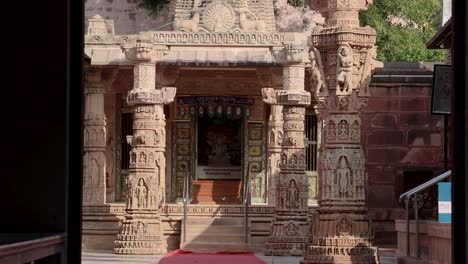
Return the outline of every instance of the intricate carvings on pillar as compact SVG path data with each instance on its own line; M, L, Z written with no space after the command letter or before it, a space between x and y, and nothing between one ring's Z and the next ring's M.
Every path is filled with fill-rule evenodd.
M103 205L106 201L105 179L106 165L106 121L104 109L104 102L105 84L103 83L102 70L97 68L92 67L86 68L85 79L85 102L84 129L83 133L84 137L83 176L83 205Z
M281 152L279 156L279 165L280 171L276 181L275 217L266 247L265 255L301 255L305 249L305 243L308 238L309 221L308 214L308 179L305 172L304 125L305 105L310 104L311 97L309 92L304 91L305 64L309 59L304 47L298 46L288 46L283 50L276 52L276 59L284 64L283 71L283 90L276 91L270 88L266 88L262 90L264 102L282 105L283 125L283 133L281 143Z
M365 167L365 159L361 144L361 113L365 108L370 95L369 86L371 75L376 63L375 32L371 27L359 27L358 11L366 8L371 1L363 0L327 1L312 1L311 8L319 10L328 17L329 28L319 29L312 32L312 47L310 52L312 76L310 81L313 93L317 102L315 108L324 125L322 132L322 145L319 157L319 213L312 220L310 237L302 264L321 263L378 263L377 248L372 246L373 233L372 224L369 219L365 202L367 173Z
M174 100L176 88L170 87L155 89L156 60L161 58L164 48L154 47L145 43L138 43L135 47L127 48L127 57L136 63L134 71L134 87L128 94L127 100L129 104L134 105L133 124L133 135L127 136L127 141L131 146L129 170L129 175L126 182L127 190L126 214L115 242L114 252L118 254L163 254L165 250L162 246L162 237L161 224L158 209L159 205L164 201L165 172L166 162L164 153L166 144L165 125L165 118L162 105L170 103Z

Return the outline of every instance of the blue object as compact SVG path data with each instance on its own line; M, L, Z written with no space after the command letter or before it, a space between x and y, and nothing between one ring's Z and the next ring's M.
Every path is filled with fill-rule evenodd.
M452 213L451 191L451 183L449 182L441 182L437 184L438 186L438 215L439 223L451 223Z

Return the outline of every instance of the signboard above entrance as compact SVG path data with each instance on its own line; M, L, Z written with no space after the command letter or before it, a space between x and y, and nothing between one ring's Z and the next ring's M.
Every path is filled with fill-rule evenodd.
M179 97L178 99L178 103L181 104L200 104L219 103L240 104L252 105L255 103L255 99L252 98L240 97L218 96L199 96L195 97Z
M252 106L255 105L255 98L220 96L198 96L196 97L180 97L177 99L178 115L181 118L185 118L189 116L199 116L201 117L206 114L210 117L219 116L224 116L230 118L239 118L242 116L249 118Z

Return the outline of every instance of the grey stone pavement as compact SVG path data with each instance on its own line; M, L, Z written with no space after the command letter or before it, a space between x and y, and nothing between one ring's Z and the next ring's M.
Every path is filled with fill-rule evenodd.
M141 264L155 264L159 262L161 256L135 255L121 255L113 254L111 250L101 250L99 251L95 251L83 252L82 257L82 264L103 264L118 263ZM302 259L302 257L286 257L270 256L266 256L261 253L255 253L256 256L264 261L268 264L298 264ZM389 256L386 253L386 256L380 256L380 264L396 264L397 262L395 257Z

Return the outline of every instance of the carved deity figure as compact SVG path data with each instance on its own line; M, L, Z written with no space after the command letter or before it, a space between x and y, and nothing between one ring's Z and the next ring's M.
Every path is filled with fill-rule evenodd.
M345 156L341 156L339 159L337 168L336 173L340 196L344 197L348 190L350 183L351 172L347 165L347 159Z
M209 158L209 164L229 164L230 158L231 158L228 152L227 151L226 136L223 134L219 133L213 134L215 133L210 133L208 136L208 141L207 139L208 145L209 143L212 148L211 155L207 158Z
M139 208L143 208L146 207L147 203L146 204L147 198L147 189L144 182L143 178L140 178L138 184L137 189L136 187L138 206Z
M357 119L352 125L351 129L351 133L350 135L352 140L359 140L358 135L359 137L359 128L360 130L359 125Z
M314 94L318 95L322 94L326 95L328 93L325 80L324 79L325 76L323 71L323 67L321 59L320 52L314 47L312 47L309 53L309 58L311 62L311 76L310 80L311 86L311 92Z
M339 124L338 125L338 134L340 138L345 139L347 138L349 133L348 134L349 127L348 123L344 120L341 120Z
M334 123L331 119L329 122L328 129L328 135L329 137L334 139L334 138L336 135L336 128Z
M130 181L128 177L125 177L124 180L124 185L126 188L126 192L129 194L125 197L127 197L127 208L129 208L133 207L134 196L131 190L132 190L131 182Z
M289 184L287 191L286 199L287 207L288 208L294 209L299 207L299 190L295 181L295 180L292 179Z
M88 186L98 186L99 170L99 166L97 160L93 158L91 160L88 172Z
M362 96L369 96L369 90L368 90L371 79L372 71L374 70L375 66L375 60L377 56L376 49L376 47L371 47L373 48L369 49L366 55L360 80L359 87L359 95Z
M270 104L275 104L276 102L276 91L272 88L263 88L262 91L262 99L265 103Z
M337 83L337 87L336 89L343 93L347 93L349 91L352 74L353 60L351 48L349 45L343 45L339 47L338 58L338 65L337 63L338 70Z

